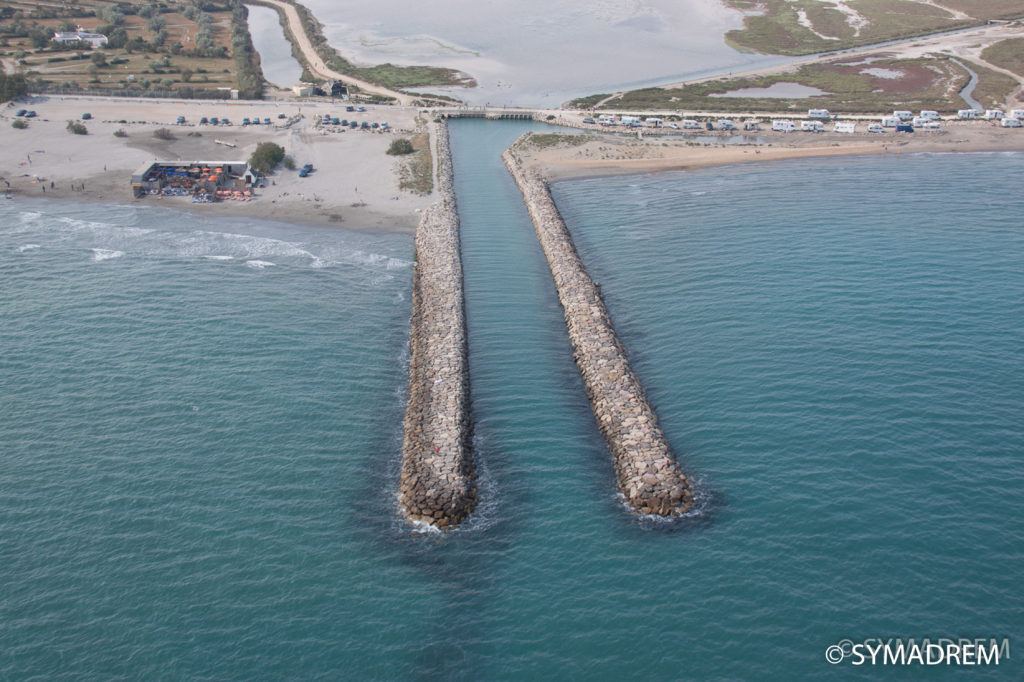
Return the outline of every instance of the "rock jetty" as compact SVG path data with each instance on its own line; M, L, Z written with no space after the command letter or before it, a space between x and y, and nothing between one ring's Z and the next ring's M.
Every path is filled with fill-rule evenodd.
M668 516L681 514L689 509L693 500L691 484L678 465L643 389L628 360L626 352L618 338L597 286L589 276L574 246L571 236L552 199L546 182L539 172L522 164L515 151L522 138L503 154L503 159L521 191L549 266L563 309L576 363L582 376L597 423L612 452L618 486L628 505L638 513Z
M459 228L447 127L442 123L437 128L438 186L440 199L423 213L415 235L416 262L413 275L408 394L404 423L403 460L399 490L400 509L408 519L442 528L451 528L465 519L475 507L477 496L471 450L467 343Z

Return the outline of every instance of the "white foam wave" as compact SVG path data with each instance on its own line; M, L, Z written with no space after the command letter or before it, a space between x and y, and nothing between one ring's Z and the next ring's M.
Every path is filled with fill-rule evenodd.
M246 261L246 265L252 268L259 269L263 269L267 267L275 266L275 263L256 259L257 260L250 260Z
M18 252L24 252L29 251L36 250L41 248L39 244L24 244L18 248Z
M234 260L234 257L229 255L204 255L203 258L211 260L220 261L227 261Z
M110 249L92 248L93 256L93 261L100 261L118 258L124 256L124 252Z

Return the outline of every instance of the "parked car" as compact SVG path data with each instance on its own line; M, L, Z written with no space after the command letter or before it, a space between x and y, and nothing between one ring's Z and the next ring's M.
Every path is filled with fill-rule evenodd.
M366 111L365 107L361 106L357 106L356 109L357 112L364 112Z
M206 116L202 116L204 117L201 117L199 123L202 125L208 124L208 119Z
M224 125L230 125L231 123L229 119L225 117L221 119L221 124Z
M176 121L178 125L183 124L187 121L186 120L185 116L181 115L179 115Z
M670 122L666 125L669 125L667 126L676 130L680 130L681 129L679 124L674 122Z
M28 118L33 118L37 116L36 112L34 110L30 110L25 113L25 117Z
M81 118L83 120L90 120L92 117L91 113L82 113Z
M213 125L217 125L220 121L218 117L211 117L209 122Z
M348 106L346 106L346 112L353 112L355 111L355 107L350 105Z
M586 117L584 118L583 119L583 123L588 124L596 124L596 120L590 117Z
M264 124L267 125L271 125L271 120L269 117L265 117L263 120Z
M16 116L21 117L26 115L27 111L24 109L20 109L16 112Z
M286 117L286 115L282 112L283 113L278 113L277 118L280 119L285 119Z
M249 117L244 117L242 120L242 125L245 126L249 125L251 122Z

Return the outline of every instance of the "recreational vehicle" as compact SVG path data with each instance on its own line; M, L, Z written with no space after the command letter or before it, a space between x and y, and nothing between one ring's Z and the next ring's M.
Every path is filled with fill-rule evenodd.
M772 130L782 132L792 132L796 130L796 125L792 121L786 120L775 120L772 124Z
M809 109L807 114L808 118L826 119L830 119L830 112L826 109Z
M800 121L800 128L802 132L824 132L825 128L821 121L813 120L815 121Z
M915 116L912 120L911 124L916 127L924 127L931 119L924 117L919 116Z
M907 121L913 119L913 114L911 111L899 110L895 110L892 115L902 121Z
M699 122L694 120L683 120L682 125L683 129L690 130L698 130L702 128Z
M617 123L616 119L614 115L605 114L598 117L598 123L607 126L616 125Z
M886 132L885 127L881 124L877 123L869 124L868 129L867 129L869 133L882 133Z
M890 127L888 128L896 127L901 124L901 119L896 116L886 116L881 118L881 125L884 127Z
M644 122L647 127L654 128L661 128L664 124L663 119L651 117L647 117Z
M1024 120L1024 109L1012 109L1008 115L1008 117L1013 119Z
M639 117L622 115L621 122L623 125L630 126L635 123L640 125L640 121Z
M836 122L834 126L834 132L841 133L852 134L856 132L856 124L851 121L842 121L840 122Z
M924 119L941 120L941 116L937 111L931 110L920 110L920 118Z
M1005 115L1003 111L998 109L989 109L991 110L986 110L983 116L986 120L996 120L1003 119Z
M1019 119L1015 118L1002 118L1001 123L1002 127L1007 128L1018 128L1022 127L1022 123Z
M736 130L736 125L730 120L726 119L722 119L717 122L717 126L718 130L725 131L732 130Z
M962 109L957 112L958 118L962 120L971 120L975 119L978 112L973 109Z

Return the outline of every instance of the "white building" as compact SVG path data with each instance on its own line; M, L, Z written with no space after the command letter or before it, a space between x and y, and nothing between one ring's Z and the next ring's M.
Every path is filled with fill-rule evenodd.
M87 32L80 25L75 32L55 32L52 41L63 44L68 44L80 42L88 44L93 50L106 45L108 41L107 36L97 33Z

